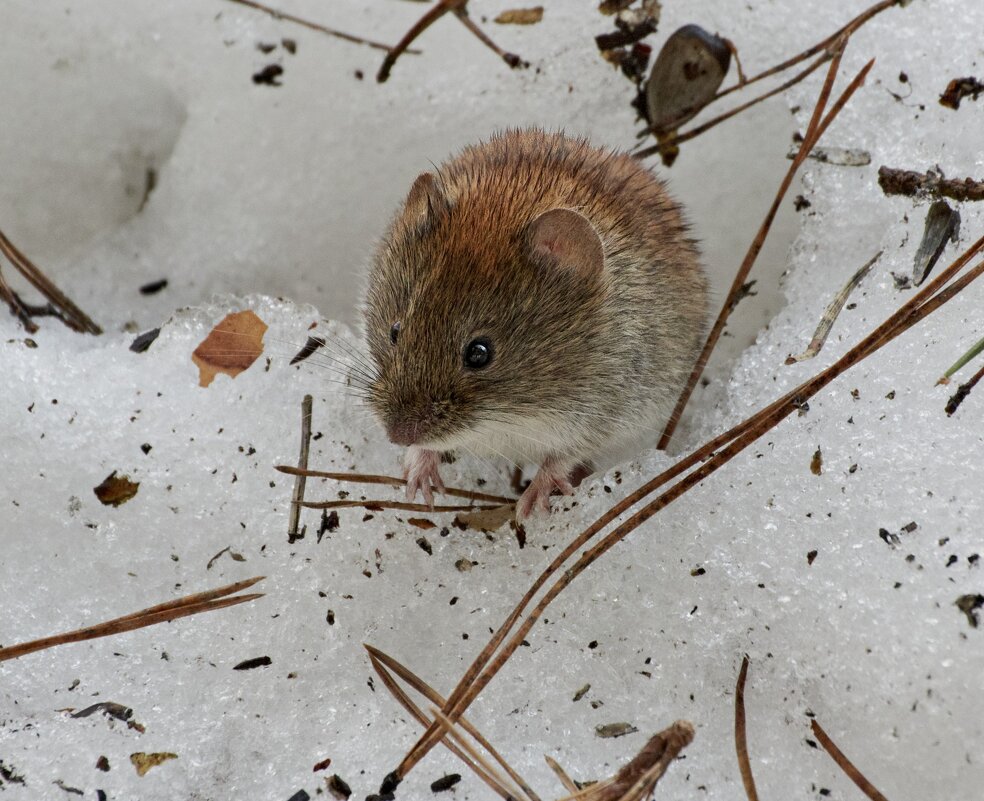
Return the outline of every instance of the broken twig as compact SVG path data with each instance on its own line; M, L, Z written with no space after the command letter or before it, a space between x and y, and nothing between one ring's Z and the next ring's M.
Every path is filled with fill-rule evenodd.
M310 394L306 394L302 401L301 430L301 441L298 468L295 479L289 516L288 543L293 543L304 536L304 531L298 531L301 508L304 504L304 493L306 481L306 471L308 463L311 434L311 426L313 398Z
M228 0L266 13L276 19L282 19L325 34L353 43L366 45L372 48L391 52L393 46L331 28L265 5L254 0ZM405 49L406 53L419 54L419 50Z
M736 685L735 696L735 742L738 762L744 788L749 801L758 801L758 797L750 762L747 745L746 720L744 702L744 694L749 662L748 656L744 655Z
M900 195L912 197L930 196L945 197L958 201L975 201L984 200L984 181L968 178L962 179L946 179L942 173L930 170L924 173L881 166L878 171L878 183L886 195Z

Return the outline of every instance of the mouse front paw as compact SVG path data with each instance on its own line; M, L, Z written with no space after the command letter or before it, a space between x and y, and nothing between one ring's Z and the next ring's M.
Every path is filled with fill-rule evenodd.
M427 505L433 507L433 491L443 492L445 488L440 477L439 468L441 457L440 452L411 446L405 454L403 476L407 483L406 488L406 496L409 501L413 501L418 491L420 491Z
M566 465L552 459L547 459L540 467L537 473L517 502L516 507L516 517L520 522L535 511L550 513L549 498L556 492L562 495L574 495L574 488L570 479L570 472Z

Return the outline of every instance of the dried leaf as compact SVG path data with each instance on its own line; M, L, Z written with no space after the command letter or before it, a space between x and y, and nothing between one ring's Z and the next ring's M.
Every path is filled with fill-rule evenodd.
M539 23L542 19L544 10L542 6L530 7L532 8L506 10L500 13L494 20L497 24L508 24L529 25Z
M975 101L984 91L984 82L972 77L952 79L948 84L944 92L939 99L939 103L944 106L955 110L959 108L961 100L970 97Z
M435 528L438 526L432 520L425 518L408 518L407 523L420 529L427 530Z
M199 384L203 387L209 386L217 374L222 373L234 377L250 367L263 352L263 338L268 326L251 310L228 314L208 335L195 350L192 355L192 361L199 367L200 373Z
M114 507L118 507L132 498L137 494L140 483L130 481L128 476L124 475L118 476L115 470L92 491L103 505L110 505Z
M637 728L631 724L626 722L618 722L607 724L600 724L595 727L596 735L601 738L615 738L637 732Z
M914 258L912 283L919 287L929 275L945 249L948 242L956 242L960 228L960 214L949 206L944 200L938 200L932 203L927 213L923 236Z
M730 67L731 51L726 40L695 25L687 25L674 32L660 50L646 86L646 96L650 127L657 136L668 134L693 117L713 99Z
M470 529L488 533L496 531L508 523L514 517L515 511L513 505L503 505L486 509L482 509L471 512L458 513L455 518L455 523Z
M169 752L157 752L151 753L137 752L130 755L130 761L135 766L138 776L143 776L152 768L160 765L169 760L178 758L177 754Z
M883 252L879 252L860 268L856 272L842 289L838 293L825 310L811 341L804 352L795 356L789 354L784 363L788 365L814 357L820 352L833 325L851 293L867 275Z

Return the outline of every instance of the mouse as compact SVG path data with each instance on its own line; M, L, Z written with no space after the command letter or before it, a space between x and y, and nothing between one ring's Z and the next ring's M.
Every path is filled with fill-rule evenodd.
M460 452L539 467L515 505L517 520L549 509L552 494L573 495L575 486L606 454L640 448L666 421L695 363L707 326L708 284L687 219L660 179L629 154L594 146L585 139L532 128L506 130L468 147L432 171L419 174L374 252L369 269L363 312L364 332L372 369L365 388L368 403L392 442L405 448L404 475L408 500L421 493L428 506L444 487L440 474L441 454Z

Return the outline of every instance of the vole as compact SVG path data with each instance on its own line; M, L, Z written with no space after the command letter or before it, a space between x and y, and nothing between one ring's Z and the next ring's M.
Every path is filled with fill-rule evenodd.
M435 171L420 174L379 245L370 268L364 314L367 343L375 370L367 389L369 403L394 443L407 447L404 463L408 499L420 491L430 505L434 490L444 490L438 470L442 452L458 450L540 465L537 473L517 503L517 517L523 519L535 509L548 511L551 493L573 494L572 479L601 455L641 444L665 421L694 363L705 329L708 285L684 217L660 181L631 156L595 148L583 139L530 129L510 130L467 148Z

